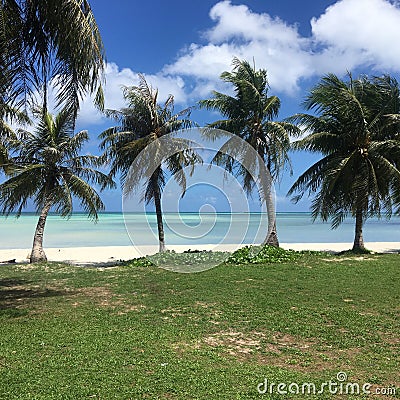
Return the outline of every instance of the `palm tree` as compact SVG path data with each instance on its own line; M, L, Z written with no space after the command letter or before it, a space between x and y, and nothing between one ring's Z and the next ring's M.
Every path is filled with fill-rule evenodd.
M329 74L322 79L320 83L311 90L304 103L306 109L314 111L318 115L302 114L295 115L291 120L300 123L307 135L293 146L297 149L308 150L322 154L322 158L303 173L293 185L288 194L298 194L293 198L297 203L306 192L315 195L311 207L313 219L320 217L324 221L332 218L332 227L336 229L349 214L355 219L355 234L353 251L364 251L363 226L366 219L375 215L380 216L383 210L390 217L392 210L394 189L400 187L399 156L400 151L399 132L399 92L397 82L387 77L370 79L366 77L354 80L349 76L349 82L343 81L333 74Z
M46 257L43 247L43 234L48 213L52 209L64 217L69 217L73 209L73 197L79 198L82 209L96 221L98 217L98 211L104 209L104 205L97 192L89 183L94 183L102 189L113 186L112 180L105 174L94 168L100 164L99 157L88 155L80 155L81 146L88 140L88 132L84 131L74 134L74 112L69 109L64 109L55 118L50 114L42 110L38 113L40 119L36 129L33 133L20 130L18 134L18 139L11 142L12 155L11 159L12 163L9 172L10 178L0 185L0 206L2 213L7 215L15 211L19 217L30 198L34 199L37 211L40 215L35 231L32 250L30 258L30 262L46 261Z
M120 110L108 110L107 114L115 119L120 125L108 129L100 135L102 141L100 146L104 151L104 158L111 163L110 177L120 173L121 183L125 194L129 194L135 187L136 183L126 182L129 170L143 149L152 144L164 145L166 141L160 141L160 139L173 132L191 127L192 123L189 118L190 114L190 108L174 114L174 97L170 95L162 106L158 104L158 90L151 87L146 81L143 75L139 75L139 86L124 87L124 97L128 107ZM165 252L165 240L161 204L161 195L165 183L167 170L169 171L181 186L184 194L186 186L186 181L183 168L194 164L200 161L200 157L188 148L187 150L178 151L161 162L154 171L150 171L152 162L144 162L135 165L139 170L135 171L139 177L147 179L143 200L148 204L153 202L156 210L159 245L159 252ZM163 148L160 152L161 161Z
M87 92L96 93L96 103L101 106L103 101L102 89L100 83L104 66L104 54L103 45L93 13L87 0L1 0L0 5L0 115L2 119L8 116L3 106L7 105L13 109L29 108L27 103L35 101L32 95L37 91L43 101L43 109L47 110L47 89L49 84L57 89L56 99L58 107L62 106L70 108L77 114L80 97Z
M206 125L210 128L223 129L236 135L251 145L262 159L273 179L277 179L285 166L290 165L288 154L290 146L290 136L298 133L298 128L290 123L273 121L278 115L281 103L279 98L275 96L269 96L269 87L266 70L257 70L247 62L234 58L232 72L223 72L220 79L232 85L235 95L233 96L214 91L212 98L200 101L200 107L220 112L225 118ZM275 218L275 212L273 211L274 218L269 220L268 234L263 244L279 246ZM254 183L249 172L240 165L236 165L239 175L243 176L244 188L250 193ZM235 163L232 158L218 155L214 160L229 170L233 169ZM269 195L265 196L267 210L271 211L274 207L271 189ZM211 131L206 129L206 133Z
M400 90L397 80L387 75L381 77L374 77L371 84L374 95L368 98L376 100L369 104L369 108L375 112L381 114L379 129L379 140L383 141L382 147L385 152L385 157L400 171ZM396 213L400 215L400 186L395 179L392 183L392 195Z

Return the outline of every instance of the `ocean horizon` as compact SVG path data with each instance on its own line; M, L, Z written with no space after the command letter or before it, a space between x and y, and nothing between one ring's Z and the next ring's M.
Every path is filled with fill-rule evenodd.
M84 213L76 212L68 219L53 214L49 215L45 228L44 247L87 247L118 246L157 244L156 213L132 213L112 212L100 213L98 223L93 223ZM219 213L215 214L182 212L182 213L164 213L165 236L167 245L187 245L192 247L198 244L215 244L224 239L224 243L235 244L261 243L267 232L266 215L258 213ZM277 227L279 240L283 243L341 243L352 242L354 238L354 220L347 218L338 229L332 230L330 224L317 220L313 223L310 212L277 212ZM0 249L31 248L38 215L32 212L25 212L18 218L13 215L0 217ZM369 242L400 242L400 217L394 215L390 220L374 218L367 220L364 230L364 241Z

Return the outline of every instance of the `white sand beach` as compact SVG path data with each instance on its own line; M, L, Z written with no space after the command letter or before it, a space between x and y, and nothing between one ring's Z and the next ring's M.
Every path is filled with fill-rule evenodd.
M112 263L119 260L126 260L154 253L154 247L144 247L136 248L133 246L106 246L102 247L83 247L61 248L44 248L49 261L62 262L66 262L79 265L94 265L102 263ZM281 246L286 249L338 252L351 249L353 243L281 243ZM28 261L30 249L0 249L0 262L4 262L10 260L15 260L19 263ZM393 253L400 252L400 242L367 242L366 247L372 251L382 253ZM182 252L188 250L188 246L180 245L166 247L170 250L178 252ZM194 248L198 250L215 250L216 245L199 245ZM233 251L239 247L236 245L226 245L222 248L218 246L218 250Z

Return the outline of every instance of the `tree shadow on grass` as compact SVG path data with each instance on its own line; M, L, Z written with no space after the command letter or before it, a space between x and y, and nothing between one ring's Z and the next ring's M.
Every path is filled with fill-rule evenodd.
M20 279L0 279L0 316L4 315L12 317L16 317L26 315L29 313L29 306L32 300L37 299L60 296L64 296L66 292L57 290L40 287L36 285L32 285L32 281Z
M32 281L21 279L13 278L15 279L9 279L3 278L5 279L0 279L0 290L5 287L13 287L18 286L31 284L32 282Z

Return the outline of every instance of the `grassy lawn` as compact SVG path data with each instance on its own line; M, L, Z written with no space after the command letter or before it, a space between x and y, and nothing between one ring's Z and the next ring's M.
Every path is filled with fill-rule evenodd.
M347 374L347 382L371 382L373 391L378 387L400 386L400 255L333 256L303 255L293 261L278 264L224 265L198 274L179 274L154 267L120 266L112 268L86 268L57 264L0 266L0 399L267 399L306 398L302 395L257 394L257 385L267 378L269 382L297 383L312 382L317 385L335 378L340 370ZM332 395L327 392L309 398L361 399L368 395ZM400 388L396 396L370 396L370 398L400 398Z

